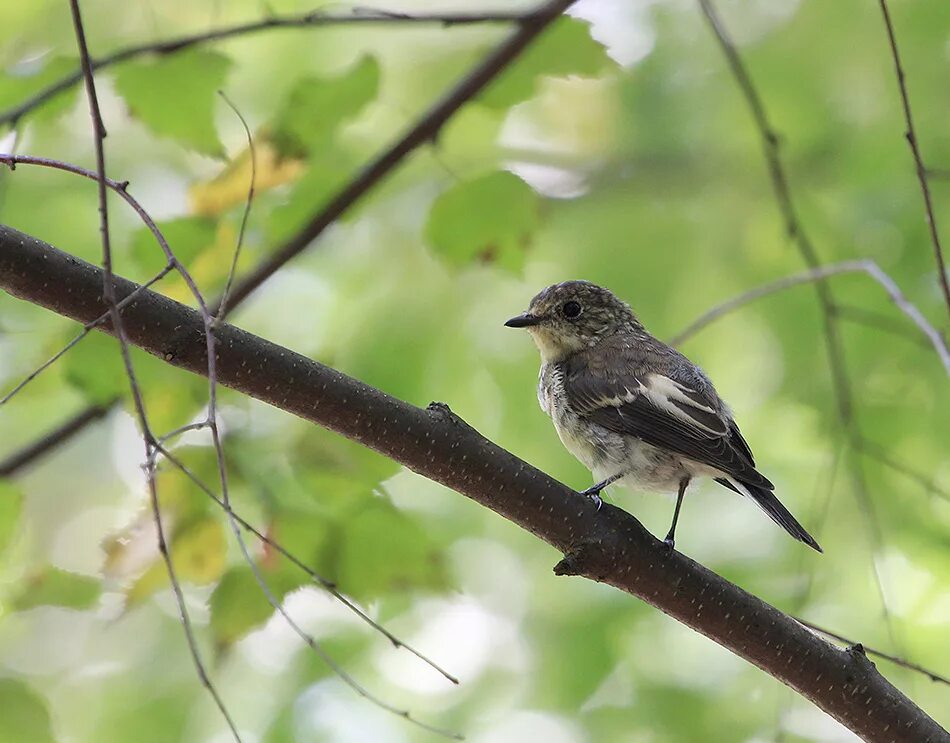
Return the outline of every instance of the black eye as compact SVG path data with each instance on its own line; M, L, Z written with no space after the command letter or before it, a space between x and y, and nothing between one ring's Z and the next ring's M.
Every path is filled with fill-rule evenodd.
M577 302L572 300L565 303L562 307L562 311L565 317L569 319L577 318L581 313L582 309L580 304Z

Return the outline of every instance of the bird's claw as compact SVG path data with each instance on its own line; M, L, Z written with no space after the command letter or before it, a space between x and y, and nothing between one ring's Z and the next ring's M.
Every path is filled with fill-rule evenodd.
M675 545L675 541L671 535L667 535L662 542L666 549L671 552L674 551Z
M580 492L580 495L587 497L593 502L596 507L596 510L599 511L603 505L603 501L600 495L601 489L595 486L592 487Z

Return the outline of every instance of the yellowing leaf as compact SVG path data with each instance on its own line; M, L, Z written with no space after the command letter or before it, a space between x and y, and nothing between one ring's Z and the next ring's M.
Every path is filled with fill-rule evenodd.
M236 157L216 176L208 181L195 183L189 189L189 206L194 214L202 216L216 216L239 204L246 203L251 177L251 163L250 150L246 149ZM261 193L278 186L297 180L307 167L301 159L281 156L266 131L262 131L254 136L255 163L254 185L256 193Z

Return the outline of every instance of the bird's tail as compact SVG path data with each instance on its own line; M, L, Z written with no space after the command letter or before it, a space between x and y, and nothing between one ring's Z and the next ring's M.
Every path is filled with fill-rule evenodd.
M731 479L726 481L724 477L719 481L726 486L751 498L772 520L783 528L793 537L811 547L822 554L822 549L816 541L784 506L770 489Z

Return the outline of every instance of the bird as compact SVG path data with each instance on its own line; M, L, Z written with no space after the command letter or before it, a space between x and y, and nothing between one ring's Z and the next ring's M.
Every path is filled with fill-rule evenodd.
M534 296L525 312L506 321L504 326L527 329L541 353L538 393L539 405L551 417L562 444L591 471L596 484L581 492L601 508L601 491L615 483L636 491L677 493L672 523L664 542L671 550L675 545L675 532L687 486L700 477L710 477L724 487L749 498L790 535L819 552L824 550L774 495L774 485L756 469L752 452L728 408L705 373L683 354L651 335L628 305L606 288L588 281L574 280L551 285Z

